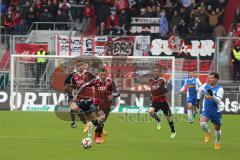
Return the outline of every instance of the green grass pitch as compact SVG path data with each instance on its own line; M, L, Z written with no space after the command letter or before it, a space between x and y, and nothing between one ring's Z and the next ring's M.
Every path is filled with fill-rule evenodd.
M82 148L80 144L81 139L85 137L82 126L78 123L78 127L73 129L69 126L70 122L62 121L57 118L54 113L34 112L18 112L0 111L0 160L61 160L148 160L159 160L163 159L168 160L231 160L239 159L240 143L240 116L236 115L223 115L222 140L222 149L218 151L213 149L214 141L214 135L208 145L203 142L203 133L196 119L194 124L189 124L184 121L179 121L175 122L177 134L176 139L170 139L169 127L167 123L163 120L161 131L156 129L156 124L154 121L140 122L135 122L136 118L128 121L123 117L126 115L111 114L107 122L106 127L108 134L106 142L99 145L93 143L92 148L87 150Z

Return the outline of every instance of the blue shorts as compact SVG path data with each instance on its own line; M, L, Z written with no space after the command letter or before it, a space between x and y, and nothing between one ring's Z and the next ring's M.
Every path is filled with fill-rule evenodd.
M221 126L222 124L222 119L221 121L222 115L222 114L218 112L214 112L212 113L207 111L203 111L201 115L202 118L203 116L209 118L207 119L211 120L212 123L216 125Z
M190 103L195 106L197 105L197 99L196 98L188 97L187 98L187 103Z

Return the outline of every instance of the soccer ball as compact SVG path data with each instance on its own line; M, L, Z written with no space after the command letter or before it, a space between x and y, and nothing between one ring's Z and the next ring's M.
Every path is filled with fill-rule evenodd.
M91 148L92 144L92 140L89 138L86 138L82 139L82 143L81 141L82 146L84 149L88 149Z

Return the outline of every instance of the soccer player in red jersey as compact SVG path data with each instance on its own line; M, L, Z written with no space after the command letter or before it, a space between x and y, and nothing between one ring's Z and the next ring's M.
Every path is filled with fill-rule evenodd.
M105 117L103 121L98 124L95 131L95 139L96 143L101 143L105 141L106 133L107 132L103 131L104 123L106 120L111 110L111 104L112 100L120 95L119 91L118 91L114 82L110 77L108 77L107 69L105 67L101 67L98 73L98 77L99 76L93 83L93 87L92 85L94 102L98 109L103 111L105 113Z
M151 89L151 101L152 101L148 111L149 111L150 115L157 121L157 129L161 129L161 125L160 123L161 121L159 117L158 118L157 113L159 110L163 110L162 111L167 118L169 125L171 129L171 138L175 138L176 134L176 132L174 128L174 123L171 117L171 112L169 104L167 100L166 94L168 91L167 86L167 82L165 78L164 79L162 71L163 72L161 68L154 68L154 78L153 78L149 80L149 84Z
M87 132L89 128L89 124L87 121L87 117L91 115L90 114L86 116L86 115L81 113L85 111L90 109L88 108L91 106L92 90L90 87L86 87L89 81L92 81L95 77L94 75L88 76L90 75L89 72L87 72L85 71L87 64L83 62L79 61L78 61L76 65L77 72L72 75L72 80L71 84L73 100L72 101L70 104L70 111L71 117L75 117L75 113L77 112L80 119L85 125L84 126L84 132Z

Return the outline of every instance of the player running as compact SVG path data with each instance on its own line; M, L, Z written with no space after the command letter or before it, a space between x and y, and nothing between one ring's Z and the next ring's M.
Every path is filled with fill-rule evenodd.
M81 112L80 108L85 108L87 103L91 104L91 100L89 100L91 97L92 96L90 92L91 92L91 88L88 92L86 88L82 86L88 84L86 83L94 79L95 77L93 74L91 78L89 75L90 73L85 71L87 66L89 66L85 63L80 61L78 61L76 65L77 72L72 75L72 79L70 87L71 87L72 93L72 101L70 101L70 112L71 118L73 122L72 122L71 126L74 126L75 124L75 113L78 113L78 115L80 119L84 124L84 132L87 132L89 128L89 123L88 123L86 118L84 114L79 114L80 110ZM80 91L81 87L82 89L81 94ZM78 92L80 93L77 93Z
M149 80L149 84L151 89L151 101L152 101L148 111L149 111L150 115L157 121L157 129L161 129L161 123L160 125L161 120L160 119L157 115L158 110L162 110L164 114L167 118L169 125L171 129L171 133L170 138L175 138L176 134L176 132L174 128L174 123L171 117L171 112L169 104L167 100L166 93L168 92L166 79L161 76L163 76L162 72L160 68L155 68L154 71L154 78L153 78Z
M96 129L95 130L95 141L96 143L100 143L104 142L106 137L106 132L102 129L104 128L104 124L111 110L111 106L112 100L120 95L119 91L118 91L114 82L111 78L108 77L107 69L105 67L101 67L98 73L98 77L99 76L93 83L93 86L92 86L94 97L94 103L97 107L98 109L103 111L105 113L105 117L103 121L97 125Z
M185 79L184 84L180 90L180 93L183 93L187 87L187 104L188 122L193 124L196 111L199 106L199 101L197 99L197 88L199 88L202 84L199 79L195 77L194 71L189 71L188 73L188 77L189 78Z
M75 74L74 70L74 66L69 66L69 70L70 72L67 76L64 83L65 89L65 93L67 97L67 100L70 107L73 102L73 98L71 85L72 83L74 73ZM72 122L71 122L70 126L73 128L77 127L76 126L75 121L75 115L73 110L72 109L68 110L70 111L70 117Z
M204 95L203 106L202 113L200 119L200 125L203 130L205 133L205 140L203 140L207 143L210 141L211 133L207 123L210 119L214 126L216 139L214 148L217 150L221 149L220 148L220 144L221 130L222 120L221 122L222 115L219 109L221 105L221 101L223 97L224 93L224 92L223 88L219 85L218 84L219 77L218 73L213 72L209 74L208 79L208 83L205 84L198 88L198 98L199 100L202 92Z

